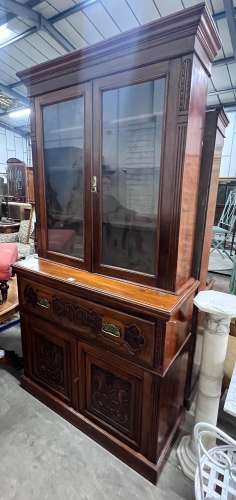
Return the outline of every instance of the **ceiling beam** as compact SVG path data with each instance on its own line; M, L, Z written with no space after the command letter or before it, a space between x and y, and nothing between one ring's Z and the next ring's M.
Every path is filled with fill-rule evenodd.
M86 8L87 7L96 3L98 3L98 0L81 0L80 3L66 10L55 15L50 18L49 17L50 22L54 24L55 23L68 17Z
M213 66L220 66L222 65L235 63L236 61L234 56L229 56L231 57L227 57L215 60L213 63Z
M208 96L218 95L231 92L236 92L236 87L233 87L224 89L216 90L215 90L208 92Z
M17 100L23 104L25 106L29 107L30 103L28 98L24 96L23 96L14 90L5 85L1 83L0 84L0 91L4 93L13 99Z
M0 26L2 26L6 24L16 17L14 14L10 14L6 12L1 18L0 16Z
M24 137L26 137L30 136L30 132L25 131L20 127L15 127L5 123L4 121L1 121L1 113L0 115L0 127L2 127L8 130L10 130Z
M7 9L13 14L17 17L22 17L28 19L34 23L37 30L43 29L51 35L68 53L76 48L56 29L50 21L42 16L42 15L35 11L28 5L18 3L16 0L7 0ZM6 0L0 0L0 6L6 8Z
M12 38L1 44L0 45L0 49L8 46L22 39L24 39L33 34L37 32L38 31L37 27L33 27L28 29L22 33Z
M226 17L226 11L221 11L221 12L214 14L213 15L213 19L216 21L223 19L227 18ZM234 9L234 17L236 14L236 6Z
M234 7L233 0L223 0L226 15L231 41L233 49L234 57L236 60L236 30L235 13L235 9Z
M4 0L0 0L0 6L6 9L11 13L18 17L22 17L26 19L28 19L34 22L36 26L40 27L41 23L40 15L29 7L27 5L19 3L15 0Z

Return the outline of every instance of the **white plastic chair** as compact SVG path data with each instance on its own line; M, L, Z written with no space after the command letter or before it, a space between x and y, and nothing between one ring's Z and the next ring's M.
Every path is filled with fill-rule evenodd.
M197 452L197 462L198 464L195 476L195 494L196 500L236 500L236 441L231 438L225 433L216 427L206 423L199 423L195 425L194 432L195 443ZM216 441L216 445L210 449L206 449L204 442L207 440Z

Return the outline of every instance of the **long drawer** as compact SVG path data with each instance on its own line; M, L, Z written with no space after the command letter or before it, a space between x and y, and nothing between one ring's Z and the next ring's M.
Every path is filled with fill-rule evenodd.
M20 284L20 305L31 312L40 316L68 329L83 339L91 340L108 349L136 360L138 362L149 367L154 367L155 350L156 322L136 317L82 298L65 293L51 287L45 286L21 277Z

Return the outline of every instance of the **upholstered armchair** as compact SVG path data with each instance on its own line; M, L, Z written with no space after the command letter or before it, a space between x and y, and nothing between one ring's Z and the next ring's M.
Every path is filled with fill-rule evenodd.
M5 234L0 234L0 243L13 243L13 242L17 243L19 258L24 258L35 252L34 251L34 241L32 237L32 223L31 219L27 220L21 220L20 225L19 231L15 233Z

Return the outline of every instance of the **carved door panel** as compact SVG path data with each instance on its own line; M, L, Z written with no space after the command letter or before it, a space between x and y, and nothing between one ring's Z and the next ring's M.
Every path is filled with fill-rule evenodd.
M27 363L30 376L47 389L61 399L70 404L72 399L72 385L71 381L73 377L74 369L72 343L67 335L53 326L48 322L27 314L24 322L24 326L27 330L28 342L28 356Z
M81 343L79 346L79 364L80 378L79 411L101 427L107 430L136 449L140 448L140 433L142 413L142 399L143 377L142 370L106 352Z

